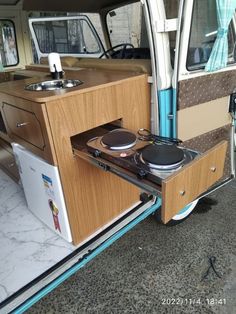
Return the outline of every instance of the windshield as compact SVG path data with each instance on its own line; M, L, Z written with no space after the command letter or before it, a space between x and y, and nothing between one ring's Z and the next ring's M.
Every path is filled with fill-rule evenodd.
M30 27L36 51L37 51L38 59L42 56L47 56L51 52L58 52L59 54L72 55L76 56L81 55L99 56L103 50L101 41L91 22L87 16L81 14L77 16L56 17L36 18L30 19Z

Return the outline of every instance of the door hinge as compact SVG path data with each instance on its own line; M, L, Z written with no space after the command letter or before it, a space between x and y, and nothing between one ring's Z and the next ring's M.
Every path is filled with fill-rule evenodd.
M231 94L230 98L229 111L234 119L236 119L236 93L232 93L234 94Z
M175 19L168 19L155 21L155 29L157 33L166 32L177 31L178 27L178 18L173 18Z

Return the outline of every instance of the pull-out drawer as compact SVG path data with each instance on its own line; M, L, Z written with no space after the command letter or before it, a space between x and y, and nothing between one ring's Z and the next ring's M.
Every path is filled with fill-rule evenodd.
M45 146L45 142L43 137L42 130L40 122L34 112L32 112L19 108L7 103L3 103L2 107L2 111L4 115L7 125L8 131L12 137L20 139L25 141L32 145L33 145L42 150L43 150Z
M20 178L18 170L13 153L11 148L6 144L2 141L0 139L0 167L17 182L19 179Z
M35 154L41 157L47 161L52 164L56 164L56 159L54 153L54 149L47 115L45 105L44 103L38 103L30 101L25 99L3 94L4 93L0 93L1 99L0 110L4 125L6 130L7 136L9 142L15 142L20 144L31 151Z
M223 176L224 166L227 147L227 141L223 141L202 155L198 157L190 163L162 182L162 221L166 223L183 208L207 190Z
M72 145L74 148L74 154L83 159L106 171L111 172L119 176L142 189L150 194L162 197L162 219L164 223L166 223L183 208L206 191L223 176L224 166L227 147L227 141L222 141L202 155L197 155L194 159L165 177L161 177L157 174L157 178L153 180L153 175L145 176L140 176L140 173L134 173L130 164L125 168L118 157L118 162L114 162L114 158L104 158L104 154L96 150L91 152L88 147L87 138L84 143L79 141L72 141Z

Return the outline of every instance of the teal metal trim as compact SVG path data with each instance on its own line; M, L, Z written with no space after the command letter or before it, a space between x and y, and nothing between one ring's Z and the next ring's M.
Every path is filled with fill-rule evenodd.
M171 135L171 128L172 130L171 123L172 125L170 118L169 120L169 115L172 114L172 89L167 89L165 90L160 90L158 93L159 110L160 124L159 132L161 136L165 136L170 137Z
M159 91L158 95L159 107L160 129L160 135L163 136L172 137L176 138L177 136L177 93L176 89L166 89L168 90L163 90Z
M156 203L120 230L108 239L88 255L80 262L70 268L40 291L12 312L14 314L19 314L23 313L33 305L45 296L56 288L67 279L78 271L99 254L102 252L117 240L123 236L124 234L130 230L140 222L152 214L161 207L161 199L157 199Z
M172 91L172 112L173 118L172 122L173 120L172 131L172 137L176 138L178 137L177 130L177 91L178 90L174 89Z

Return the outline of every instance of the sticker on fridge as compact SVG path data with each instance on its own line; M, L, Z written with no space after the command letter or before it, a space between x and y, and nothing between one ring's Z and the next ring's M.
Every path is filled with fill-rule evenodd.
M52 213L54 224L55 230L58 230L61 234L61 231L59 219L59 211L54 201L50 199L49 198L48 202L50 209Z
M46 194L51 198L54 199L55 195L54 194L53 183L51 178L43 174L42 173L42 177L43 181Z

